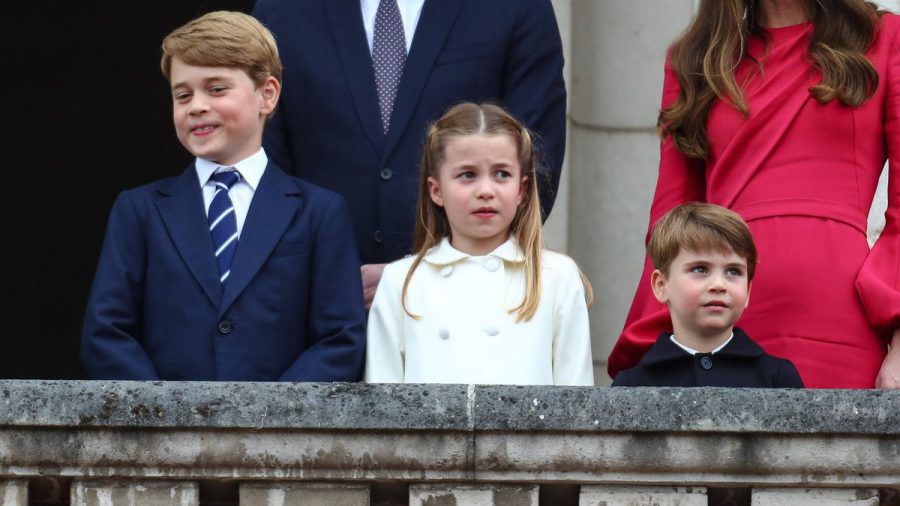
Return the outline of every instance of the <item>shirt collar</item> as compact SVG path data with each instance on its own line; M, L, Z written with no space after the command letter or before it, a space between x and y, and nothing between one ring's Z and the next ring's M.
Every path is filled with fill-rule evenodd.
M673 333L670 338L674 344L681 348L685 351L692 355L695 355L702 352L700 352L681 343L675 338ZM709 353L714 354L724 348L734 337L734 333L732 332L728 339Z
M643 364L650 366L660 364L670 361L693 358L685 348L677 345L670 337L671 333L663 332L644 357ZM717 349L719 356L740 358L747 359L759 357L764 353L763 349L753 341L739 328L735 326L731 339L721 348Z
M449 237L444 237L439 244L429 249L423 258L424 261L434 265L445 265L454 263L473 256L455 249L450 243ZM508 262L524 262L524 254L518 244L515 236L511 235L508 239L494 250L484 256L492 256L497 257Z
M260 148L256 153L238 162L232 166L240 173L241 179L245 182L255 191L260 181L268 163L268 158L263 148ZM200 187L204 186L209 180L210 176L218 169L223 166L215 162L198 157L195 161L195 166L198 176Z

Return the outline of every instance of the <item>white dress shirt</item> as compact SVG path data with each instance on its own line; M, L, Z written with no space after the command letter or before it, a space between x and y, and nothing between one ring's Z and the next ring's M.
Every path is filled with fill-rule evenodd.
M407 54L409 53L415 31L425 0L397 0L398 6L403 23ZM380 0L360 0L365 30L369 47L371 54L373 47L375 17Z
M229 196L234 206L239 238L253 197L269 160L262 147L255 154L233 165L242 177L229 191ZM203 196L204 209L208 216L209 207L215 192L215 184L210 179L211 175L222 166L214 162L200 158L196 158L195 165Z
M456 250L446 238L426 254L411 278L407 295L407 306L418 320L405 313L400 300L403 283L415 257L407 257L386 266L369 313L367 353L365 378L367 382L593 385L593 376L588 317L583 287L576 264L568 256L548 251L543 251L541 280L542 286L539 307L530 321L516 322L517 313L508 313L523 300L525 283L523 254L513 237L486 256L472 256Z

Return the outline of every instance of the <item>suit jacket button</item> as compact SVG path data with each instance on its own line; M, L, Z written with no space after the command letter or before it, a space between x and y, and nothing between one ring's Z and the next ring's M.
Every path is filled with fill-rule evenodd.
M387 181L391 179L392 177L392 170L388 168L383 168L380 173L380 176L382 180Z
M382 234L380 230L376 230L373 235L373 238L377 244L382 242Z
M710 370L713 366L713 362L711 357L709 356L702 356L700 359L700 364L702 368L706 370Z
M228 320L221 320L217 326L218 330L221 334L226 335L230 333L233 327L233 323Z

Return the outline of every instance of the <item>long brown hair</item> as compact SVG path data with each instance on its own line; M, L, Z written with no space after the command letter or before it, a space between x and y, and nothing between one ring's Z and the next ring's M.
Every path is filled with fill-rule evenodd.
M439 179L439 171L443 163L447 144L451 139L474 134L508 135L516 144L522 177L526 178L524 196L510 225L510 230L524 254L524 267L526 283L525 296L519 306L510 309L510 313L519 312L515 321L527 321L532 318L539 304L541 285L542 226L537 184L537 159L532 135L526 127L501 107L491 104L478 104L465 102L454 106L429 127L424 146L413 240L413 250L416 256L406 276L401 295L402 308L410 317L417 318L407 307L406 298L409 284L413 274L428 250L451 234L450 225L444 209L433 202L430 197L427 182L429 177ZM590 294L590 285L586 283L586 293Z
M670 50L670 62L677 76L681 89L677 100L661 112L657 121L661 137L671 135L676 148L689 157L703 159L709 156L709 143L706 128L707 115L716 99L726 100L745 115L750 112L734 71L741 59L747 57L746 48L750 35L765 35L761 23L761 0L703 0L692 24L673 44ZM822 81L809 89L810 94L823 104L835 99L847 106L859 106L873 95L878 85L878 72L865 55L875 36L880 12L874 3L864 0L805 0L805 10L814 27L809 46L809 61L822 75Z

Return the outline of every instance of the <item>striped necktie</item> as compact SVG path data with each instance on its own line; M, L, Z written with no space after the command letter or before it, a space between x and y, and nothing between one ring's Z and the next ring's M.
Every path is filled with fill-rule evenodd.
M375 79L384 134L387 133L396 95L398 90L407 55L403 23L396 0L381 0L377 9L375 18L372 55Z
M240 174L232 167L217 170L210 178L214 183L216 188L208 210L209 225L220 276L220 281L223 285L229 276L232 260L237 247L238 237L237 224L234 206L228 194L229 190L241 179Z

